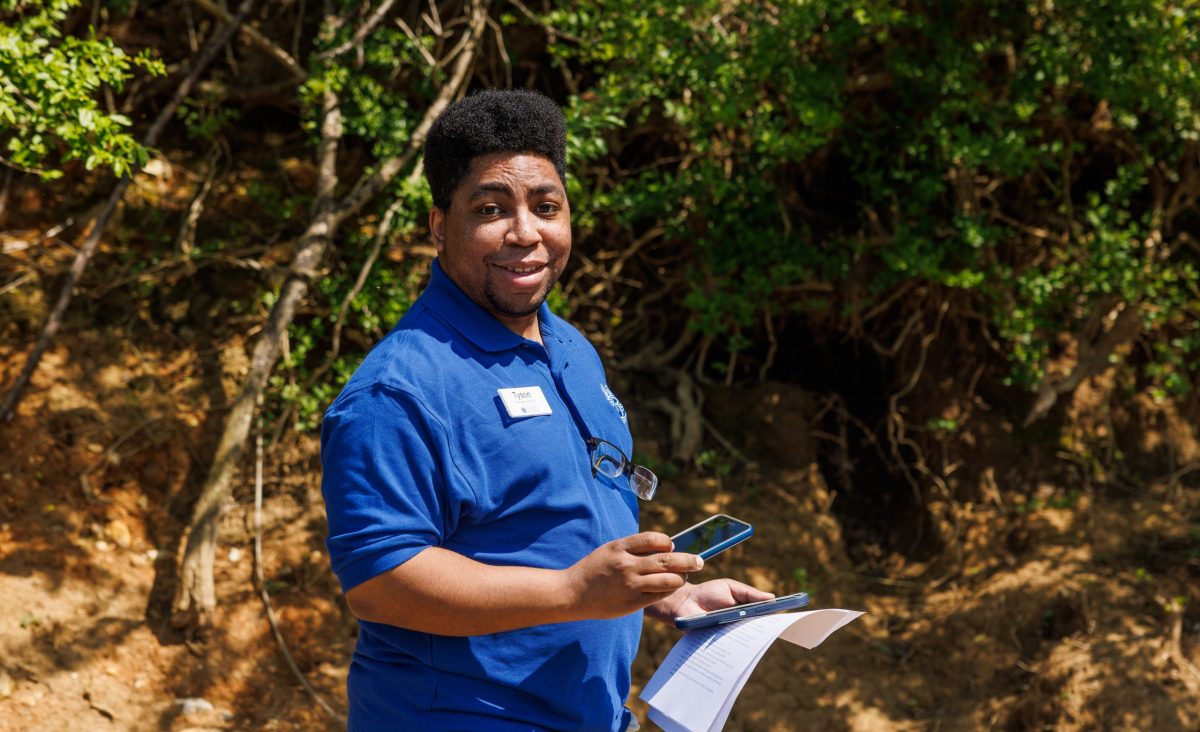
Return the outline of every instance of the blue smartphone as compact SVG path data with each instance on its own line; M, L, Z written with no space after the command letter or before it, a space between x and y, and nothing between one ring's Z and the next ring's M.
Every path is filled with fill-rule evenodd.
M694 554L706 559L737 544L753 535L754 530L751 524L723 514L717 514L671 537L674 544L673 551Z
M761 615L807 606L809 599L806 593L801 592L768 600L738 605L697 615L676 618L675 625L678 629L689 630L733 622Z

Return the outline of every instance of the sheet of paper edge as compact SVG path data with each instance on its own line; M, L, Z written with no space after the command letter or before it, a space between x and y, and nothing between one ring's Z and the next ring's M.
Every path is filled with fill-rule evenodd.
M803 613L807 617L799 618L782 631L778 637L810 650L814 649L826 640L832 634L865 613L861 611L852 611L840 609L822 609ZM822 626L816 624L816 618L821 618L826 621ZM815 624L815 628L808 627ZM795 613L791 615L800 615Z
M768 616L747 621L772 619L777 621L783 617L796 617L780 632L777 637L810 650L820 645L832 634L865 613L861 611L853 611L841 609L823 609ZM708 732L722 729L732 710L733 705L752 672L770 647L773 641L765 646L743 673L720 709ZM666 732L697 732L682 725L650 704L647 717L658 725ZM825 624L818 625L815 632L799 627L807 624L805 619L813 616L827 616Z

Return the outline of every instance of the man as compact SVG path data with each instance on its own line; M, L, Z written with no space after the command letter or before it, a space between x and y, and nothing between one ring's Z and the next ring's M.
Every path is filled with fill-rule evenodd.
M638 496L651 494L657 479L627 463L633 447L623 408L609 389L597 354L581 333L551 313L543 301L565 267L571 248L570 208L565 189L565 126L556 104L533 92L480 92L449 107L434 123L426 145L425 168L434 200L428 223L438 255L428 288L390 334L375 347L326 414L322 434L323 490L328 510L330 558L361 629L348 680L351 730L625 730L632 720L625 703L644 610L662 620L772 596L729 579L689 585L686 574L701 569L701 558L673 551L669 536L638 530Z

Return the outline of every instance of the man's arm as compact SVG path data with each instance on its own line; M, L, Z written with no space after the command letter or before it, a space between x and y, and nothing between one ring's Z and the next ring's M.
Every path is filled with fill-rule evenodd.
M405 563L351 588L346 595L350 610L360 619L438 635L461 636L487 634L548 623L619 617L670 597L686 585L685 574L699 570L704 562L695 555L673 552L670 537L656 532L644 532L607 543L565 570L554 570L484 564L438 546L424 549Z

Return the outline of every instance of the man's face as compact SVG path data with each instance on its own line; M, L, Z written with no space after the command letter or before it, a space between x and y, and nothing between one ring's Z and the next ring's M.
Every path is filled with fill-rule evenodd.
M452 195L449 212L435 207L430 214L430 226L442 269L466 294L517 333L529 337L536 332L536 312L565 267L571 248L570 212L565 191L552 163L540 155L503 152L474 158L466 176Z

